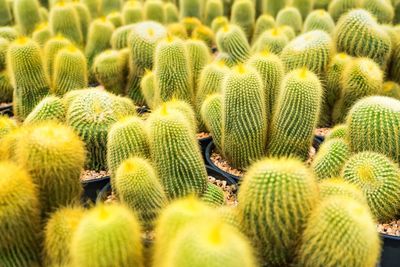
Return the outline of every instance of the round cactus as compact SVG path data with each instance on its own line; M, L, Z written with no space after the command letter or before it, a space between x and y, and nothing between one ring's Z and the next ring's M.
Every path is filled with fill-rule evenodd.
M283 25L279 27L278 28L278 29L283 31L283 32L287 37L289 41L293 40L296 36L296 34L293 28L287 25Z
M341 16L347 13L348 11L361 7L362 1L363 0L332 0L329 5L328 7L328 11L335 22L337 22Z
M362 8L368 11L373 15L374 15L379 23L392 23L395 14L394 11L391 1L381 0L364 0L362 4Z
M260 35L265 31L271 29L275 27L276 25L274 18L272 16L265 14L263 14L257 18L252 39L252 43L255 43Z
M366 267L373 267L377 265L380 257L381 248L379 235L376 229L376 225L368 207L350 198L336 197L332 197L322 202L312 213L305 229L299 251L299 265L304 267L319 266L343 266ZM338 251L345 251L347 252L338 257Z
M279 26L286 25L291 27L296 31L294 32L298 33L301 31L303 24L302 16L299 10L295 7L290 6L282 9L278 12L276 19L276 25Z
M128 45L128 39L131 32L134 29L135 25L130 25L121 26L114 31L111 38L111 44L113 49L119 50L127 47Z
M148 0L144 2L143 9L144 20L151 21L155 21L160 23L164 23L165 19L165 14L164 10L163 1L159 0Z
M332 139L337 138L341 139L346 140L348 128L349 127L345 124L339 124L337 125L331 129L325 137L325 141L331 140Z
M49 22L53 35L60 34L67 38L75 44L80 46L83 42L83 37L79 18L78 14L75 9L72 5L61 2L52 7L50 11Z
M231 23L237 25L242 28L242 29L245 33L248 40L250 40L252 36L253 32L253 29L255 21L255 9L253 1L249 0L238 0L233 3L232 7L231 16Z
M264 264L270 266L288 266L293 259L295 253L294 249L300 240L303 231L308 218L310 214L317 204L319 200L318 189L314 174L302 163L295 159L281 159L267 158L253 165L246 174L243 180L238 196L239 217L246 235L251 239L253 246L258 252L260 260Z
M163 103L163 105L165 105L167 109L172 109L177 111L183 115L189 124L190 129L192 129L194 135L195 134L197 133L197 124L195 112L190 104L184 101L180 100L175 99L175 98L171 100Z
M222 115L222 94L213 94L208 96L207 96L203 103L200 111L201 117L207 129L211 134L213 138L213 141L216 147L220 151L222 151L222 127L221 123Z
M124 25L128 25L130 24L137 23L143 20L142 4L140 1L130 0L125 2L122 9L122 13L123 21Z
M341 197L350 198L355 200L363 204L367 204L366 198L360 188L360 187L347 181L342 178L336 177L322 180L319 184L320 195L323 200L333 197Z
M394 98L398 100L400 100L400 84L397 83L392 81L388 81L384 83L382 89L383 89L383 93L382 95Z
M71 246L72 266L77 267L105 267L109 266L132 267L143 267L143 250L141 240L141 231L139 223L137 219L129 209L123 206L115 204L110 205L100 205L94 208L83 217L72 238Z
M200 18L194 17L185 17L187 18L183 18L180 23L184 26L187 32L187 36L191 36L193 31L198 27L202 25L202 22L198 19Z
M250 54L250 47L245 34L242 29L238 26L234 25L226 25L217 32L216 38L216 42L218 50L223 53L227 53L231 58L234 64L241 63L245 61L249 58Z
M1 257L0 262L3 267L21 266L27 266L40 267L40 245L41 247L40 238L40 213L37 189L28 173L13 163L4 160L0 164L0 170L2 174L0 178L0 196L2 200L2 204L0 208L1 217L0 218L1 250Z
M37 24L39 24L41 21L39 9L40 5L37 0L17 0L12 2L13 4L13 15L17 26L22 34L26 35L30 35L34 30Z
M167 26L167 35L169 35L183 39L187 39L188 37L186 30L186 28L180 23L172 23Z
M335 27L335 23L331 16L327 11L323 10L314 10L307 16L304 22L303 31L306 32L314 30L320 30L324 31L328 33L332 33Z
M279 55L284 48L289 42L289 40L287 36L284 32L284 31L278 28L274 28L274 29L267 30L262 33L254 44L252 48L253 51L257 52L261 52L266 51Z
M80 0L88 9L92 17L95 18L101 15L101 9L100 11L101 5L100 0Z
M358 185L364 193L373 214L380 222L386 222L394 218L400 210L400 201L397 196L400 192L400 170L398 166L387 157L379 153L366 151L354 155L348 160L342 170L342 174L343 178L351 183Z
M59 51L72 45L72 44L69 40L65 38L60 35L56 35L58 36L52 38L47 41L45 45L43 50L44 52L44 58L45 62L44 63L47 76L52 80L54 71L55 61L57 55Z
M207 188L205 192L201 198L201 200L207 203L212 206L221 206L225 204L225 195L223 190L218 186L214 184L210 183L208 183L207 186Z
M393 52L392 56L391 63L389 70L389 74L390 78L398 83L400 83L400 39L398 43L394 44L393 48Z
M121 95L124 93L125 85L124 69L125 65L120 53L116 50L106 50L98 55L95 59L93 66L93 71L97 79L104 87L108 91L113 93L117 95Z
M27 117L24 122L24 125L34 124L43 121L53 121L62 123L65 121L66 111L65 107L61 99L57 97L53 96L48 96L41 101L32 111Z

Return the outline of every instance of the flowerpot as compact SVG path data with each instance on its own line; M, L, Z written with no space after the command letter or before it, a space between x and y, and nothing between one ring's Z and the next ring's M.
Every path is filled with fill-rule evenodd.
M139 115L141 115L145 113L149 113L152 111L146 106L140 106L142 107L137 107L136 110Z
M201 152L204 159L205 157L205 152L208 145L212 140L212 138L213 137L209 136L204 138L199 138L198 140L199 146L200 144Z
M383 234L381 234L381 236L383 240L383 248L381 256L380 267L396 267L400 266L400 237Z
M96 201L96 203L100 203L104 202L111 193L112 191L111 182L108 182L100 191L97 196Z
M108 176L104 176L106 177L98 178L99 179L86 180L81 182L83 187L84 191L82 198L82 203L87 204L88 202L95 203L97 199L98 195L106 185L110 182L110 177Z
M320 145L324 142L325 138L324 136L316 135L315 135L313 140L313 144L312 144L313 146L316 150L317 152L319 149Z
M0 107L0 114L3 115L11 117L14 115L13 112L13 106L11 103Z

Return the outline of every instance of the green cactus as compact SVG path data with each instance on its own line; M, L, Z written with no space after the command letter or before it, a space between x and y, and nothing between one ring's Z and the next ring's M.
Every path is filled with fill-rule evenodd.
M112 49L120 50L121 49L128 47L128 43L129 35L133 29L134 29L135 25L127 25L117 28L113 33L111 39L111 43Z
M101 0L100 3L100 10L101 10L103 15L107 15L113 12L117 12L117 11L121 10L124 1L122 0Z
M27 129L27 133L19 141L16 145L15 152L16 162L30 173L34 182L38 185L42 215L42 218L46 218L50 213L59 207L77 203L79 202L82 189L79 179L85 159L85 152L83 143L77 135L69 127L53 122L44 122L33 126Z
M179 23L172 23L167 26L167 35L169 35L183 39L187 39L188 37L186 30L186 29L183 24Z
M62 123L65 121L66 112L65 107L61 99L57 97L53 96L48 96L41 101L32 111L27 117L24 122L23 125L35 124L42 121L49 121L49 120Z
M295 249L300 239L309 215L318 203L319 201L318 187L314 176L311 170L306 167L303 163L296 159L282 159L268 158L260 161L252 166L246 174L238 194L238 211L243 230L252 242L253 247L257 250L260 261L266 266L289 266L296 252Z
M2 38L0 36L0 71L6 69L6 61L7 51L10 44L10 41L6 40L8 39Z
M174 3L170 2L168 2L163 5L165 17L165 22L166 24L177 23L179 20L179 12L177 7Z
M280 10L277 15L276 20L276 24L277 26L281 26L286 25L291 27L294 29L296 33L299 33L302 29L303 25L303 21L302 16L300 12L296 7L289 6Z
M223 1L221 0L207 0L205 5L204 16L204 23L210 27L214 19L218 17L223 16L223 11L224 13L223 6Z
M306 32L314 30L321 30L326 32L330 34L332 33L335 27L335 23L331 16L327 11L323 10L314 10L307 16L304 22L303 31Z
M335 22L337 22L341 16L345 14L349 11L358 8L360 8L362 4L362 0L332 0L329 5L328 7L328 11Z
M205 192L201 198L201 200L212 206L216 206L215 207L221 206L225 204L225 198L224 191L218 186L209 182L207 185L207 188Z
M246 35L247 39L250 40L253 34L253 29L255 21L255 8L254 4L252 0L235 0L232 6L231 21L231 23L236 25L242 28L242 29Z
M53 83L53 87L52 89L53 93L59 96L62 96L69 91L77 89L81 89L87 87L88 82L87 65L86 59L82 51L75 47L71 45L63 49L59 50L55 58L54 64Z
M93 90L84 93L78 94L69 106L67 113L67 124L71 126L79 135L85 143L88 154L86 166L92 170L106 170L107 136L110 126L117 121L119 115L114 112L114 102L111 96L105 92Z
M3 38L4 38L11 42L12 41L13 41L17 38L19 34L18 30L14 27L10 27L6 26L7 27L0 27L0 37Z
M86 44L87 34L89 27L91 19L92 19L91 14L88 8L84 3L75 1L71 3L76 12L78 16L80 27L82 35L82 40L84 44Z
M41 21L39 9L40 5L37 0L14 0L13 3L13 15L17 26L20 32L25 35L30 35L34 30L37 24L39 24Z
M191 194L195 194L200 196L205 192L207 185L207 175L206 171L197 141L194 134L194 130L190 127L190 123L183 113L171 108L167 110L167 105L163 105L160 109L151 114L149 118L149 135L151 155L159 177L169 199L177 198ZM170 147L166 151L165 147Z
M37 25L37 26L32 34L32 40L39 44L42 48L48 40L52 37L52 33L47 23L46 21L46 23L42 23Z
M276 17L276 16L280 10L284 8L290 1L288 0L277 1L275 0L263 0L262 5L263 13L266 14L273 16L271 17Z
M181 24L183 24L186 29L188 37L189 36L191 36L193 31L198 27L202 25L202 23L199 18L195 17L186 17L182 19L181 20Z
M202 70L205 66L207 64L211 61L211 56L209 50L207 46L203 41L195 39L189 39L185 41L188 57L190 58L189 62L190 70L192 78L193 92L195 94L197 93L200 75Z
M394 5L395 11L394 9L395 15L393 20L393 24L396 25L400 23L400 2L398 2Z
M281 60L277 55L265 51L254 55L249 59L248 64L254 67L258 71L261 76L263 83L263 88L265 100L266 112L266 116L269 121L273 113L274 108L279 92L280 88L284 75L284 68L283 64Z
M327 199L333 197L337 197L339 196L344 197L351 198L363 204L367 204L366 198L361 190L358 186L347 181L342 178L337 178L333 178L325 179L320 182L319 185L320 194L322 199Z
M315 0L293 0L292 5L299 10L302 18L305 19L308 15L313 9Z
M222 127L221 123L222 117L222 103L223 99L221 94L212 94L207 96L202 105L200 112L202 120L213 138L213 141L217 149L221 151L222 145Z
M229 25L229 20L224 16L220 16L218 17L217 17L212 21L211 26L212 31L216 34L217 33L219 29L223 28L225 26Z
M347 127L348 125L347 135L352 151L356 152L367 151L373 151L384 154L396 162L400 164L400 137L399 133L400 117L400 101L392 98L386 97L371 96L363 99L356 103L351 109L347 118Z
M116 29L122 26L123 22L122 21L122 16L120 12L112 12L107 15L106 19L112 23Z
M340 172L348 158L351 156L350 148L347 142L342 139L333 139L323 143L320 147L312 164L312 168L318 179L324 179L339 176Z
M131 61L133 61L133 57L129 55L129 61L128 66L129 72L126 81L125 94L126 92L127 96L131 98L137 106L142 106L146 104L146 103L143 96L141 92L140 84L143 77L145 73L145 69L136 65L136 64Z
M265 14L263 14L257 18L256 23L254 29L252 40L252 43L255 43L260 35L267 30L275 28L276 24L274 19L272 16Z
M284 33L287 37L289 41L293 40L296 36L296 34L293 28L287 25L283 25L278 28L278 29L284 32Z
M155 21L160 23L163 24L165 20L165 14L164 10L163 1L159 0L148 0L144 2L143 9L144 20L149 21Z
M139 1L131 0L130 1L126 1L122 9L123 22L125 26L126 25L127 25L139 22L143 20L142 5L143 4Z
M337 138L341 139L346 140L347 133L348 129L348 126L345 124L339 124L337 125L331 129L325 137L325 141L331 140L332 139Z
M68 40L60 35L58 35L48 40L45 45L43 51L45 63L44 63L46 71L47 76L52 80L53 79L54 67L55 60L58 52L64 48L68 47L69 46L73 44Z
M383 87L383 93L382 95L394 98L398 100L400 100L400 85L397 83L392 81L388 81L384 83L382 89Z
M115 111L117 119L122 119L128 116L130 116L137 115L136 111L136 107L133 101L128 97L117 96L112 94L110 94L110 95L113 100L114 104L113 103L114 109L114 113Z
M171 245L169 252L164 264L158 265L164 267L168 266L193 267L197 267L206 266L210 267L227 266L237 267L241 266L246 267L253 267L257 266L253 251L247 238L230 226L224 223L218 218L210 222L200 221L187 227L178 234L175 241Z
M231 59L234 64L242 63L248 59L250 55L250 47L245 34L242 29L238 26L234 25L226 25L217 32L216 37L216 42L218 50L222 53L227 53Z
M101 1L99 0L81 0L79 1L86 5L90 13L92 18L96 18L101 15L100 12L101 5Z
M389 36L379 25L374 18L369 12L362 9L357 9L349 12L340 19L337 24L334 33L334 38L338 52L344 52L352 56L359 57L368 57L372 59L381 66L384 66L387 62L391 53L391 41Z
M16 129L17 129L17 124L15 120L10 118L7 116L1 115L0 118L0 142L7 134Z
M44 259L46 266L58 266L63 267L70 266L71 262L71 254L69 249L72 237L79 224L85 213L84 209L80 207L64 207L66 208L61 208L52 214L48 221L46 225L45 232L44 253Z
M298 262L299 266L309 267L312 266L343 266L366 267L375 267L379 261L381 250L381 243L378 232L376 230L376 224L367 206L351 198L333 197L322 202L311 214L302 238L301 244L299 249ZM338 256L338 251L347 251L342 255Z
M124 63L123 59L117 50L106 50L98 55L95 59L93 66L93 71L98 81L103 85L106 90L111 92L117 95L122 95L124 92L125 81L124 72Z
M0 162L0 170L2 174L0 178L0 196L2 200L2 204L0 207L0 211L2 215L0 219L1 249L0 265L4 267L25 266L40 267L40 238L40 212L37 189L31 178L26 171L15 164L7 161Z
M262 33L258 38L258 39L254 44L252 48L253 52L260 52L267 51L279 55L284 48L289 42L288 38L284 31L278 28L274 28L274 29L267 30Z
M353 60L344 68L341 80L343 90L339 100L334 108L333 119L337 124L344 121L348 112L357 100L367 96L381 94L383 83L383 73L377 64L372 60L368 58L358 58Z
M218 207L217 212L219 216L223 221L224 223L229 225L237 229L242 232L241 225L238 216L238 207L236 206L220 206L222 207Z
M282 83L281 89L278 95L277 101L274 107L275 113L273 113L269 140L267 151L271 156L296 156L303 160L307 159L309 149L312 143L313 133L319 118L322 96L322 89L320 81L316 75L304 68L288 72Z
M71 266L76 267L105 267L109 266L132 267L143 267L143 251L141 239L141 231L139 223L135 215L126 207L116 204L102 205L97 206L88 212L81 220L72 238L71 247Z
M391 2L390 1L382 0L364 0L362 4L362 8L368 11L373 15L374 15L379 23L392 23L395 13L394 14L394 9Z
M394 81L398 83L400 83L400 39L393 47L393 51L391 59L391 64L388 73L390 78Z
M155 221L161 211L167 203L167 199L159 180L154 169L149 161L138 157L132 157L122 162L116 173L115 184L121 202L127 204L138 216L138 218L142 225L143 229L152 229Z
M75 9L72 5L62 2L55 5L50 11L49 20L49 24L51 28L53 35L60 34L67 38L75 44L78 45L83 45L83 37L79 18L78 14Z
M185 118L189 124L190 129L192 130L193 134L197 134L197 124L195 112L190 104L184 101L173 98L172 100L163 103L169 111L170 110L174 110L182 114Z
M160 41L157 46L154 57L154 70L156 89L155 98L156 96L156 104L167 101L174 98L186 101L191 103L193 98L193 84L189 54L184 41L180 39L172 37L167 37L167 39Z
M11 82L8 74L6 70L2 70L4 71L0 71L0 101L3 103L8 103L12 102L13 98L13 87L11 84Z
M9 2L6 0L2 0L0 3L0 24L1 26L5 26L11 24L13 20L12 14L11 11L11 7L9 6Z
M188 17L195 17L200 19L202 14L202 1L200 0L179 0L179 4L180 16L181 19Z
M149 70L146 70L146 71L142 79L141 78L140 87L141 93L145 99L146 105L152 109L156 108L155 101L154 103L155 91L155 77L153 72Z
M334 44L329 34L320 30L316 30L304 33L291 41L281 52L281 58L285 66L288 71L303 67L307 67L311 71L320 76L325 72L332 57L334 52Z
M33 109L49 92L49 83L44 69L41 51L39 45L30 39L24 37L20 37L10 45L7 54L7 66L11 82L14 88L14 114L19 118L23 120Z
M332 1L330 0L315 0L314 5L314 9L322 9L327 10L330 2Z
M215 35L211 28L210 28L206 26L202 25L195 28L192 33L192 38L195 39L204 41L208 47L209 48L213 48L215 43Z

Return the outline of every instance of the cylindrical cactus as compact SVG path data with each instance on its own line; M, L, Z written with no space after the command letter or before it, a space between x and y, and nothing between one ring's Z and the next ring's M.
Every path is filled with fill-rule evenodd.
M255 8L254 4L252 0L235 0L232 6L231 21L231 23L240 26L245 33L248 40L250 40L253 34L253 29L255 21Z
M211 26L212 31L216 34L217 33L219 29L223 28L225 26L229 25L229 21L227 17L223 16L218 16L220 17L217 17L212 21Z
M2 70L4 71L0 71L0 101L4 103L8 103L12 102L13 98L13 90L14 90L10 80L9 74L8 74L7 70Z
M342 139L348 141L346 140L348 128L349 127L345 124L337 124L336 126L331 129L325 137L325 141L327 141L336 138Z
M318 203L319 201L318 187L314 176L311 170L306 167L303 163L296 159L281 159L267 158L253 165L246 174L243 180L238 196L239 219L241 222L243 230L252 242L253 246L257 251L261 262L268 266L289 266L292 261L295 254L295 249L300 239L309 215Z
M187 17L196 17L200 19L202 14L202 0L179 0L179 5L180 15L181 19Z
M288 0L277 1L275 0L263 0L262 5L262 9L264 14L265 13L274 17L278 14L278 12L286 6L290 1Z
M293 0L293 6L299 10L303 19L305 19L309 13L313 10L315 0Z
M286 47L289 42L289 40L287 36L283 30L279 28L272 28L274 29L267 30L262 33L258 38L256 42L253 44L252 51L257 52L261 52L266 51L279 55L284 48L285 47Z
M400 83L400 41L395 44L391 44L393 45L393 51L391 59L391 62L389 70L389 76L390 78L398 83Z
M112 23L116 29L122 26L123 22L122 20L122 16L120 12L112 12L107 15L106 19Z
M47 41L45 45L43 50L44 54L44 58L45 62L44 63L47 76L52 80L53 78L54 69L54 65L57 54L60 50L69 46L73 44L68 40L60 35L56 35L58 36L52 38Z
M170 2L166 2L168 3L164 3L163 9L164 7L164 13L165 17L164 22L167 24L175 23L179 22L179 12L177 7L174 3Z
M61 99L57 97L53 96L48 96L43 99L32 111L27 117L24 122L24 125L34 124L43 121L53 121L62 123L65 121L66 111L65 107Z
M123 6L122 11L123 21L124 25L127 25L139 22L143 20L142 4L140 1L130 0L131 1L126 1Z
M222 117L222 94L213 94L208 96L207 96L203 103L200 111L201 117L207 129L213 137L213 141L217 149L221 152L222 150L222 127L221 123Z
M208 183L207 186L207 188L205 192L201 198L201 200L212 206L221 206L225 204L225 195L223 190L218 186L214 184L210 183Z
M332 33L335 27L335 23L331 16L327 11L323 10L314 10L307 16L304 22L303 31L306 32L314 30L322 30L328 33Z
M71 3L76 12L78 16L82 37L83 44L86 44L87 34L92 17L88 8L84 3L75 1Z
M13 3L13 13L16 24L18 26L19 30L22 34L27 35L31 34L34 30L37 24L39 24L41 21L39 9L40 5L37 0L14 0Z
M379 23L392 23L394 16L395 15L393 6L391 2L392 1L380 0L366 0L362 2L362 8L368 11L373 15L374 15Z
M252 43L255 43L260 35L265 31L271 29L275 27L276 25L274 18L272 16L265 14L258 17L255 25L252 39Z
M223 11L224 13L223 6L223 1L221 0L207 0L205 5L204 16L204 23L210 27L214 19L218 17L223 16Z
M296 156L304 160L307 159L309 149L312 143L313 133L319 118L322 99L322 89L320 81L316 75L304 68L301 68L288 73L284 79L274 109L271 126L269 141L267 149L267 153L273 156Z
M117 95L124 95L125 84L124 69L125 65L120 53L116 50L106 50L98 55L95 59L93 66L93 71L98 81L103 85L106 90L111 92Z
M192 38L195 39L205 42L208 47L209 48L213 48L213 47L215 43L215 35L211 28L210 28L206 26L202 25L195 28L192 33Z
M338 21L340 17L348 12L348 11L361 7L362 1L363 0L333 0L329 2L328 11L336 23Z
M121 10L123 4L123 0L101 0L100 3L100 10L102 13L102 15L107 15L113 12L115 12Z
M100 13L101 4L101 0L79 0L84 4L85 4L90 12L92 18L96 18L101 15Z
M359 186L349 182L340 177L333 177L335 178L324 179L319 183L319 187L320 195L322 200L327 199L331 197L346 197L351 198L363 204L367 204L366 198L361 190Z
M227 53L231 57L233 64L242 63L248 59L250 55L250 47L247 39L245 34L242 29L238 26L234 25L227 25L218 30L216 37L216 42L218 50L223 53Z
M7 51L10 44L10 41L5 38L0 37L0 70L5 70L6 68Z
M142 78L140 84L140 89L141 93L143 96L147 106L151 109L152 109L156 108L155 97L155 77L154 72L150 71L151 70L146 70L145 73Z
M276 25L279 26L286 25L291 27L296 31L294 32L298 33L302 30L303 22L302 16L300 12L296 7L291 6L281 9L278 13L276 19Z
M32 40L39 44L42 48L48 40L52 37L52 33L47 23L42 23L37 26L32 34Z
M131 32L134 29L135 25L133 25L129 24L129 25L122 26L116 29L113 33L111 39L111 44L112 48L118 50L123 49L128 47L128 39Z
M60 3L51 8L49 18L49 24L51 28L53 35L60 34L67 38L75 44L78 45L83 45L83 37L79 17L77 12L71 4L67 4L63 2Z
M202 70L205 66L207 64L211 61L211 57L208 46L203 41L194 39L190 39L185 41L188 57L190 58L189 63L192 78L193 94L194 96L197 93L200 74Z

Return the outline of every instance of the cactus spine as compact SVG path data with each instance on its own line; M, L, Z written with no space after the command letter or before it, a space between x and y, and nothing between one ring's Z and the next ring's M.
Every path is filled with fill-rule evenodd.
M256 22L252 39L252 43L255 43L260 35L265 31L273 28L276 26L274 18L272 16L265 14L260 16L259 16L256 21Z
M111 92L117 95L123 95L124 91L125 82L124 71L124 63L123 59L117 50L106 50L98 55L95 59L93 67L93 71L98 81L103 85L106 90Z
M332 33L335 27L335 23L330 15L327 11L323 10L314 10L307 16L304 22L303 31L306 32L314 30L321 30L326 32L330 34Z
M77 45L81 45L83 42L83 37L80 23L78 14L75 9L71 4L66 4L62 2L52 7L50 11L49 22L53 35L61 34Z
M33 32L35 28L41 21L39 9L40 5L37 0L17 0L13 2L13 12L16 24L20 32L25 35L29 35Z
M231 59L233 64L242 63L248 59L250 55L250 47L245 34L242 29L238 26L234 25L226 25L217 32L216 39L216 43L219 51L223 53L227 53Z
M62 123L65 121L66 110L62 101L60 98L53 96L48 96L41 101L33 110L27 117L24 122L24 125L33 124L43 121L49 121L49 120Z
M200 74L202 70L205 66L207 64L211 61L211 57L209 52L209 48L207 46L203 41L194 39L190 39L185 42L187 54L190 59L189 64L192 75L192 83L194 96L196 94L198 86Z
M286 25L292 27L295 32L298 33L302 30L303 26L303 21L302 16L299 10L295 7L289 7L291 6L281 9L278 13L276 19L276 24L277 26L281 26Z
M43 50L44 52L44 56L46 73L50 79L51 80L53 79L54 67L55 59L57 55L58 52L62 49L67 47L72 44L69 40L65 38L60 35L56 35L58 36L52 38L47 41L45 45Z
M238 0L233 2L232 8L231 19L231 23L240 26L245 33L248 40L250 40L252 36L253 32L253 29L255 21L255 7L253 1L249 0Z
M319 184L320 193L322 200L337 196L351 198L357 201L362 204L367 204L366 198L360 188L360 187L347 181L342 178L331 178L322 180Z

